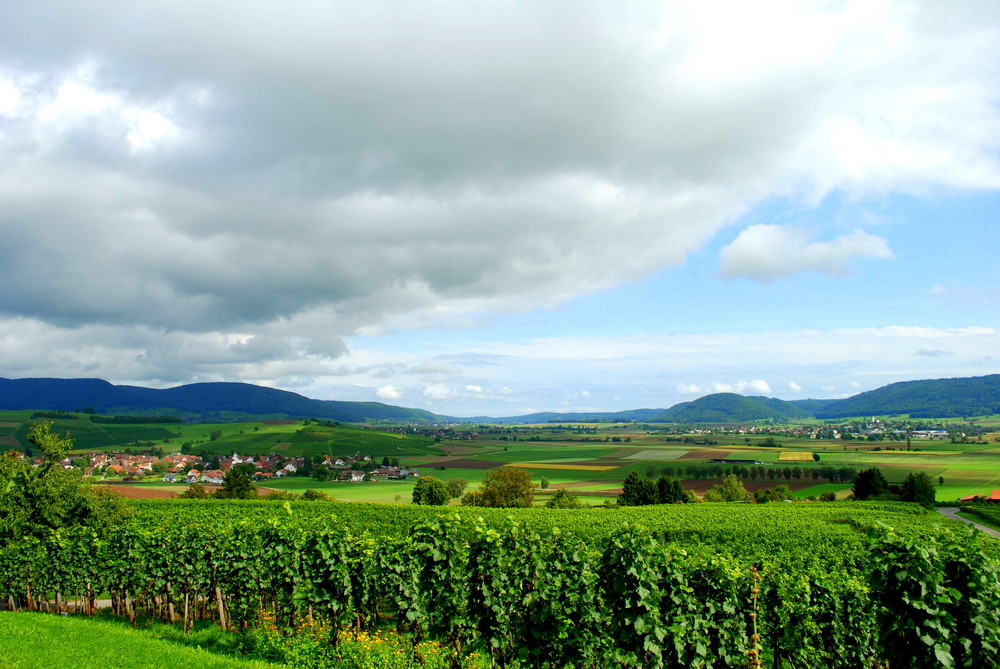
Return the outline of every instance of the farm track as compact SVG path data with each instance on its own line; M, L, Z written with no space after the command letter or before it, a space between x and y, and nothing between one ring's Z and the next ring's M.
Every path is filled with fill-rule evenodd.
M997 531L975 522L971 520L957 515L959 510L958 508L950 507L948 508L938 508L937 511L948 518L972 525L981 531L995 538L1000 539L1000 532Z

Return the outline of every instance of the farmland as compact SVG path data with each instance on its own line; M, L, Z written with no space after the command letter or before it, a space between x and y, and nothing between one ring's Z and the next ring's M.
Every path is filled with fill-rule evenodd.
M444 428L376 428L292 420L210 424L94 424L81 414L52 419L55 432L72 434L78 455L98 450L139 452L155 447L167 454L185 451L206 456L278 454L286 458L365 454L378 461L388 457L444 480L464 477L474 489L489 469L508 464L526 469L536 483L536 500L541 503L561 488L574 492L591 505L615 499L623 480L632 471L651 478L663 473L682 480L684 487L702 494L737 462L752 463L743 479L748 490L785 483L800 499L833 491L842 499L849 493L851 482L829 479L830 470L880 468L891 484L898 484L910 473L924 472L935 481L937 500L947 501L1000 488L1000 447L994 421L980 420L979 434L971 439L928 438L871 440L832 438L828 424L808 424L754 428L741 434L730 430L695 428L685 432L658 425L604 424L507 426L469 425ZM308 488L320 490L340 500L408 503L413 480L349 483L292 477L269 481L266 487L300 492ZM0 412L0 441L9 447L23 447L32 412Z
M348 638L397 631L386 645L410 654L407 639L434 641L442 653L464 654L453 666L562 667L734 665L760 656L775 666L898 666L903 656L983 659L990 649L962 645L962 630L1000 598L995 577L1000 544L916 505L896 503L696 504L621 507L603 503L616 498L627 476L673 476L700 493L726 475L737 475L750 490L786 484L800 499L830 492L843 497L857 468L878 465L892 482L913 471L971 472L960 485L993 484L995 446L985 441L907 443L809 437L789 432L677 432L641 425L373 429L307 420L215 424L95 424L64 417L110 451L144 428L172 435L128 445L125 450L171 455L199 453L213 464L240 450L255 462L288 461L321 468L313 459L326 455L376 474L376 461L394 460L445 480L464 478L474 487L499 465L529 472L538 504L557 491L569 490L597 506L587 509L428 507L410 504L414 480L331 481L324 467L319 477L288 475L266 483L295 493L318 488L343 501L146 499L122 502L114 524L32 527L32 515L15 515L31 530L0 547L0 594L12 608L90 610L96 593L107 593L115 612L135 622L140 616L173 622L185 629L214 619L220 627L274 635L277 648L301 633L328 639L309 648L345 649ZM910 647L918 632L898 631L879 613L888 610L932 641L934 652ZM151 494L183 490L152 476L130 488ZM30 419L9 415L3 423L13 439ZM1000 632L995 619L978 638L988 645ZM976 605L954 607L951 592ZM942 612L927 622L925 611Z

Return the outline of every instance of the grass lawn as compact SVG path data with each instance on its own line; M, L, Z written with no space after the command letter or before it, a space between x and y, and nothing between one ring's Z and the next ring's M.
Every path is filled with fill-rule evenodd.
M260 661L252 661L205 650L206 646L218 646L220 631L208 630L183 640L188 644L200 644L200 648L161 638L163 634L180 637L182 633L169 629L144 631L116 621L58 616L49 614L2 611L0 615L0 665L6 669L37 669L45 666L63 669L112 669L196 667L207 669L250 669L282 666Z

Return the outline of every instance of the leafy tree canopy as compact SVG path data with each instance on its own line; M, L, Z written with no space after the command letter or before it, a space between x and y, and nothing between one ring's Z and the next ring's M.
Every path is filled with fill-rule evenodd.
M472 498L477 506L496 507L530 507L533 502L533 486L527 470L516 467L504 466L488 471L477 493ZM463 504L466 502L463 496Z
M256 487L251 483L250 476L254 469L252 464L235 465L224 475L223 486L215 492L215 497L219 498L234 499L256 499L258 495Z
M870 468L857 473L852 489L855 500L865 500L878 497L889 493L889 485L884 476L878 468Z
M580 500L579 496L564 489L559 489L545 504L545 508L568 509L586 508L588 506Z
M753 501L753 497L746 489L735 475L729 475L724 478L722 483L714 485L705 493L704 500L707 502L748 502Z
M57 465L72 447L72 441L68 435L62 437L51 431L52 422L40 422L31 427L27 437L29 442L43 454L42 466L36 467L15 452L9 452L0 459L0 543L28 535L41 536L56 528L73 525L86 525L101 529L107 529L124 521L130 513L120 496L108 490L97 490L84 483L79 469L65 470Z
M440 479L430 476L422 476L417 481L414 487L412 495L412 503L420 505L426 505L439 506L447 504L452 496L447 485Z
M908 475L903 483L900 497L901 501L917 503L929 508L933 507L935 500L935 493L934 484L931 478L924 472L916 472Z

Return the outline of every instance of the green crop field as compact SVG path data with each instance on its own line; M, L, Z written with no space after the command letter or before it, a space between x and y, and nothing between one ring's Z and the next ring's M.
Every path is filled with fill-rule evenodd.
M983 437L969 443L954 443L945 439L914 439L908 452L904 441L817 439L791 435L743 435L728 433L670 434L645 426L614 425L550 426L485 429L481 426L457 426L454 438L436 442L430 436L346 425L331 426L300 421L258 421L214 424L154 423L122 424L92 423L86 414L68 414L54 419L53 431L72 435L77 452L135 450L158 446L168 453L187 447L189 452L210 455L260 455L277 453L286 457L370 455L375 460L398 458L402 464L443 479L466 478L473 490L489 469L508 464L524 465L537 485L545 477L551 484L570 486L574 491L613 494L630 472L657 477L661 471L684 481L686 487L702 490L708 486L693 480L684 468L714 459L758 461L779 472L775 478L756 479L761 484L795 483L795 495L802 498L831 490L844 497L852 485L813 477L825 468L881 469L891 484L898 484L910 473L924 472L935 481L942 480L936 491L938 500L951 500L1000 488L1000 447ZM342 500L409 502L407 487L385 482L367 485L307 481L306 487L318 488ZM23 451L33 411L0 412L0 444ZM303 489L295 479L267 484L280 489ZM788 467L798 471L791 480L784 473Z

